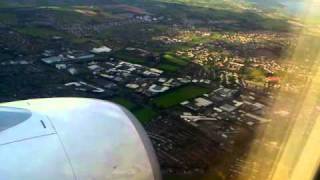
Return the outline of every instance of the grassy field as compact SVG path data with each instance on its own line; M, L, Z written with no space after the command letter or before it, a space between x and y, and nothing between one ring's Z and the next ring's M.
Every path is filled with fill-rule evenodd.
M133 113L140 122L144 124L150 121L155 117L156 117L158 113L152 109L150 108L140 108L142 109L138 109L134 111L133 112Z
M5 24L13 25L17 23L17 18L15 14L5 13L0 13L0 22L1 22Z
M288 22L284 20L269 19L265 19L263 22L259 22L260 26L266 29L267 30L272 30L270 31L275 30L275 31L278 30L287 30L289 25L288 26Z
M190 60L186 58L178 57L173 54L169 53L165 53L167 54L163 55L163 58L166 62L174 64L181 66L184 66L188 64Z
M119 104L131 111L140 122L144 124L145 123L149 122L151 120L155 117L156 117L158 113L156 111L149 107L143 107L139 106L133 102L128 99L121 97L117 97L110 100L113 102Z
M40 27L20 27L22 28L18 28L15 30L22 34L33 37L38 38L46 38L44 39L50 38L54 36L65 36L65 34L63 33L52 29Z
M168 108L176 105L180 103L189 99L197 97L201 95L209 92L210 90L206 88L202 87L195 86L189 85L191 86L186 86L173 91L158 97L151 101L155 104L155 105L161 108Z
M122 60L127 61L133 63L140 64L144 64L145 62L145 58L137 56L137 54L129 51L124 50L120 50L113 54L113 56L114 56Z
M121 105L130 110L131 110L137 107L136 104L127 99L120 97L118 97L111 100L111 101Z
M176 65L166 64L160 64L158 67L158 68L167 72L176 72L181 68L177 66Z

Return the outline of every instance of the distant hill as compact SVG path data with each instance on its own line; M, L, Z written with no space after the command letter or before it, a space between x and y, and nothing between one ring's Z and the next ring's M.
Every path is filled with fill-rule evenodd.
M27 5L79 5L83 4L87 5L94 4L111 3L114 3L118 1L114 0L2 0L2 3L12 4Z
M95 5L101 5L118 4L122 3L137 6L143 6L147 4L154 3L173 3L185 5L189 5L197 7L209 8L220 9L228 9L234 11L241 9L257 9L262 10L265 12L269 12L271 9L271 12L283 12L284 8L283 2L298 2L302 0L0 0L0 7L3 6L9 5L13 6L17 5L38 6L52 6L75 5L84 5L88 6Z
M268 8L272 8L280 6L281 4L279 0L245 0L248 2L255 4L260 7Z
M41 5L45 4L54 5L76 5L83 4L88 5L93 4L117 3L129 3L127 4L136 3L146 3L149 1L170 2L182 3L186 3L190 4L193 3L197 3L203 5L221 5L236 4L240 4L241 0L190 0L1 0L1 2L10 4L14 4L35 5Z
M232 8L241 7L245 7L248 5L256 5L260 7L267 7L267 8L280 5L279 0L1 0L0 5L2 4L21 5L98 5L103 4L124 3L133 4L142 3L140 4L146 3L151 1L166 2L185 4L190 4L203 7L223 7L227 8L228 7Z

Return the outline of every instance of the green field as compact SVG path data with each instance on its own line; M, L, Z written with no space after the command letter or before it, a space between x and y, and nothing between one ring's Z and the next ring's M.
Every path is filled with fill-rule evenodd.
M121 105L130 110L131 110L137 107L136 104L135 104L129 100L121 97L118 97L111 100L111 101Z
M152 109L150 108L140 108L142 109L138 109L134 111L133 112L133 113L140 122L144 124L150 121L155 117L156 117L158 113Z
M287 30L288 26L289 26L287 21L285 20L268 19L265 20L259 23L261 27L262 27L268 30L275 30L273 31L282 30Z
M0 13L0 22L5 23L3 24L8 24L13 25L17 23L17 18L15 14L5 13Z
M135 116L141 123L146 123L153 119L153 118L157 116L158 113L151 108L147 107L141 107L134 103L128 99L121 97L117 97L110 100L113 102L119 104L131 111Z
M164 60L169 63L175 64L180 66L184 66L188 64L190 60L190 59L179 57L175 56L175 55L170 53L166 53L163 57Z
M166 64L161 64L157 67L160 69L167 72L176 72L181 68L177 66L176 65Z
M112 55L114 56L124 61L125 61L138 64L144 64L145 62L145 58L141 57L139 57L136 53L124 50L121 50L116 52Z
M17 28L16 31L22 34L33 37L38 38L46 38L44 39L50 38L54 36L65 36L65 34L55 30L47 28L39 27L20 27L22 28Z
M210 90L206 88L202 87L195 86L189 85L191 86L186 86L173 91L158 97L151 101L155 104L155 105L161 108L168 108L176 105L184 101L200 96L203 94L210 92Z

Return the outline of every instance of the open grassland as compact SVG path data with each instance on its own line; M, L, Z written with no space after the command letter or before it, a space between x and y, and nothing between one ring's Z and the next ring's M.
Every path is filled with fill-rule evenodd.
M171 53L167 53L163 55L163 58L166 62L181 66L184 66L188 64L191 60L189 58L179 57Z
M22 34L33 37L38 38L50 38L54 36L63 36L67 35L63 33L55 30L53 29L41 27L18 27L20 28L16 28L16 31Z
M145 57L142 57L133 52L132 52L125 50L121 50L116 52L112 55L115 57L121 60L127 61L133 63L140 64L144 64L146 60Z
M140 108L142 109L138 109L134 111L133 112L133 113L140 122L144 124L150 121L159 114L154 110L150 108Z
M0 22L6 24L13 25L17 23L17 18L15 14L11 13L1 13L1 9L0 11Z
M166 72L172 73L177 72L180 68L180 67L175 65L167 64L163 63L165 64L161 64L157 67L160 69Z
M201 96L201 95L209 92L210 90L206 88L202 87L195 86L189 85L191 86L186 86L175 90L160 96L152 100L152 104L153 102L157 107L164 108L168 108L177 105L182 102L196 97Z
M119 104L123 106L129 110L131 110L137 107L137 105L129 100L125 98L119 97L112 99L111 101L115 103Z

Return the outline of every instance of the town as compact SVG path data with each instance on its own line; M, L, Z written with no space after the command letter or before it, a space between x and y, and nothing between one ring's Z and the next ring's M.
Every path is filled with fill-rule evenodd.
M272 154L280 144L271 140L267 143L252 141L257 133L273 123L281 123L280 119L289 118L294 102L302 88L301 82L308 82L310 74L307 63L296 63L282 59L294 46L297 39L295 34L281 28L273 30L255 25L253 30L249 29L251 21L243 21L236 15L218 21L208 20L199 15L199 20L187 19L171 13L161 12L151 4L144 9L130 5L118 4L107 6L102 10L96 7L31 7L13 8L14 13L0 11L0 102L6 102L23 99L55 97L81 97L102 99L122 105L133 113L146 129L155 149L164 175L197 175L209 172L227 174L231 177L239 173L237 165L255 163L245 161L245 150L253 143L263 146L272 145ZM288 101L282 99L280 108L275 110L273 106L280 89L293 97ZM165 6L174 12L179 7L177 13L190 13L187 7L163 3L159 5ZM271 160L264 159L266 164L272 164ZM308 58L312 60L312 53L308 53ZM26 19L20 24L19 19ZM260 20L258 15L252 17ZM4 21L1 16L8 17ZM26 18L25 13L31 16Z

